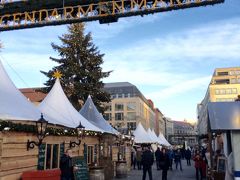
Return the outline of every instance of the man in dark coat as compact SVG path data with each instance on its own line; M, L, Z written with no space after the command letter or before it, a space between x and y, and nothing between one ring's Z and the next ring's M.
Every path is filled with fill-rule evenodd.
M74 179L73 172L72 156L72 152L71 149L67 149L63 156L61 157L60 162L61 178L61 180L72 180Z
M150 180L152 180L152 167L154 160L153 154L150 150L150 147L144 147L144 151L142 155L142 159L143 173L142 180L145 180L146 178L146 174L148 171L149 179Z
M181 157L181 154L180 149L176 149L178 150L174 153L174 160L176 165L176 169L178 169L178 165L180 165L180 170L182 171Z
M187 165L190 166L191 166L191 160L190 162L191 156L191 150L188 148L185 153L185 157L187 161Z
M160 170L160 160L161 152L159 147L158 147L155 153L156 160L157 170Z
M169 157L167 153L165 148L162 149L162 154L160 158L160 163L162 167L162 180L167 180L167 171L169 170L170 162Z

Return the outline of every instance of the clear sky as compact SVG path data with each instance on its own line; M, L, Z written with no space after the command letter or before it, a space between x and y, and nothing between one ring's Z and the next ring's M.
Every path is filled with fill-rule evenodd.
M225 0L224 4L180 10L149 15L142 17L134 17L122 18L116 23L101 25L97 22L88 22L86 25L86 31L92 33L94 43L98 46L100 51L105 54L103 68L104 71L113 70L113 73L103 82L123 82L127 81L137 86L147 99L151 99L164 115L175 120L192 119L196 119L196 105L203 99L212 75L215 68L240 66L240 0ZM19 88L28 87L38 87L42 85L46 79L40 72L40 70L49 71L54 64L49 58L51 56L55 57L58 55L51 49L51 42L59 43L58 37L67 32L65 26L56 26L21 30L5 32L0 33L0 39L4 46L0 54L0 57L10 77Z

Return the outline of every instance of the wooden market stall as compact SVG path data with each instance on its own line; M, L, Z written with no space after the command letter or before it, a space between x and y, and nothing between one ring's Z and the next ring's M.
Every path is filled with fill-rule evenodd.
M239 154L240 150L239 146L240 134L240 102L212 102L208 104L208 115L207 113L208 121L208 153L208 158L210 162L208 164L209 168L208 175L209 180L210 179L218 180L225 179L226 176L237 179L240 179L240 163Z
M93 164L99 164L99 158L100 154L99 147L99 141L105 132L105 131L95 126L77 112L72 106L63 92L59 80L57 79L55 84L51 91L38 108L28 101L23 95L15 86L11 81L0 61L0 74L1 78L0 83L0 180L7 180L11 179L16 180L22 177L27 179L26 172L36 176L37 170L41 170L41 174L44 174L43 171L47 170L48 174L51 169L54 169L54 173L49 173L53 175L59 174L59 166L60 158L66 149L71 148L73 152L73 159L74 163L82 163L85 167L84 171L75 172L76 176L83 176L83 179L89 179L87 166ZM84 133L79 133L79 126L82 124L85 128Z

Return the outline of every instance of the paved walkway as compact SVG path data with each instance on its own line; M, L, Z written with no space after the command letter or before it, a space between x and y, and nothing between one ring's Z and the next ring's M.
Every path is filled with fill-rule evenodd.
M195 180L195 169L193 165L193 162L191 162L192 166L187 166L186 161L186 160L182 160L183 170L184 171L176 170L175 169L175 168L171 171L170 169L168 172L168 180ZM142 170L131 170L129 173L127 178L123 178L123 179L132 180L142 180ZM153 180L161 180L162 178L162 171L157 171L156 169L156 165L154 164L152 168L153 176ZM147 180L148 180L148 174L146 179ZM176 164L173 164L173 167L176 167L174 165ZM113 179L116 180L121 180L119 179Z

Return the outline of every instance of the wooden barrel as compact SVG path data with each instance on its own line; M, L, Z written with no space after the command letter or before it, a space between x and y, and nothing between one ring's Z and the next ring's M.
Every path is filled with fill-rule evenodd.
M92 180L105 180L104 172L104 168L102 167L92 167L94 168L90 168L89 171L89 179Z
M126 178L127 176L127 165L126 161L117 161L116 164L116 177L119 178Z

